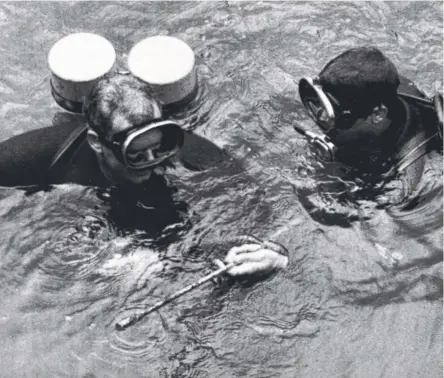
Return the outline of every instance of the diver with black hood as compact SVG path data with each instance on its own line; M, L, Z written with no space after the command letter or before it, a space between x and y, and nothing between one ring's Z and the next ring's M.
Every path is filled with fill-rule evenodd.
M320 154L326 166L332 161L340 164L342 168L334 172L347 172L340 181L352 183L354 197L373 195L387 194L387 189L394 180L398 183L395 192L390 187L389 205L400 203L417 190L428 163L435 155L438 160L442 159L443 98L441 93L429 99L409 80L399 74L393 63L379 49L372 47L360 47L347 50L330 61L316 78L302 78L299 82L299 92L302 103L311 117L322 130L322 134L317 134L293 124L295 130L303 134L311 143L318 155ZM304 205L312 207L306 199L302 198Z

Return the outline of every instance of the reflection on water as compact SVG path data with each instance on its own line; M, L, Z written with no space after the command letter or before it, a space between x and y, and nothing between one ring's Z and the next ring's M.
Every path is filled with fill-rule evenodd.
M4 3L0 5L0 27L5 37L0 42L4 63L0 77L2 139L30 129L48 126L58 109L50 94L45 53L56 40L68 33L87 30L99 33L114 43L121 68L125 68L125 55L134 43L149 35L170 34L186 40L197 54L200 83L197 99L174 116L226 150L230 158L223 165L205 172L191 172L178 165L166 175L174 190L173 212L164 216L162 225L142 210L137 224L127 225L113 206L117 194L69 184L30 194L14 189L0 190L1 244L0 286L1 290L0 331L3 377L244 377L316 377L339 376L366 377L442 377L442 162L439 156L425 170L422 185L398 206L387 206L387 196L396 194L397 186L373 199L364 196L355 202L343 202L340 191L329 191L330 186L359 193L360 182L341 181L341 167L332 166L323 171L309 153L305 141L291 128L294 122L310 128L314 127L298 101L296 78L316 74L329 59L349 47L364 44L376 44L394 60L402 74L414 80L429 94L442 85L442 4L435 2L379 2L333 3L243 2L63 3L32 3ZM202 286L120 333L113 328L117 320L148 307L213 270L212 258L223 257L238 235L251 234L286 245L291 255L288 269L264 280L251 281L227 279Z

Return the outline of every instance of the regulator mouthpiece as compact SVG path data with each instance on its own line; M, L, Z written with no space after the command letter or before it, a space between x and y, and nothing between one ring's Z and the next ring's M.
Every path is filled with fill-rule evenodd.
M317 155L321 157L323 160L332 161L335 159L335 154L338 148L329 140L328 136L314 133L303 128L297 125L293 125L293 128L299 133L304 136L315 150Z

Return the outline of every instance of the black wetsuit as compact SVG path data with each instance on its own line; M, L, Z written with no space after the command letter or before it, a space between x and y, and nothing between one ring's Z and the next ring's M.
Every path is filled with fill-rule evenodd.
M436 137L434 144L432 140L438 131L436 115L432 107L420 101L426 97L413 85L415 84L402 76L397 104L392 105L389 116L392 120L392 124L389 129L376 139L353 143L353 147L348 146L339 149L336 155L337 160L355 169L360 174L378 176L386 174L389 170L402 172L415 162L421 156L427 153L427 148L436 147ZM432 143L427 143L416 149L424 140L430 140Z
M356 144L353 149L341 150L337 155L337 161L326 165L325 169L317 170L312 180L323 184L298 188L299 200L314 219L322 223L348 226L351 221L359 219L363 216L356 201L378 200L378 206L390 206L400 204L411 199L413 194L421 189L426 171L437 168L436 159L442 160L442 140L439 135L439 127L435 110L431 105L421 101L425 97L410 80L402 77L399 90L398 103L392 115L393 124L381 138L373 155L363 153ZM331 180L335 175L339 180ZM352 209L351 204L355 204Z
M86 124L81 116L61 113L61 117L55 117L54 126L35 130L10 138L0 144L0 186L25 188L28 193L51 188L52 184L73 183L97 188L97 194L103 201L110 220L121 231L138 229L143 230L151 237L157 237L161 234L165 240L165 229L171 229L175 223L182 229L188 225L188 205L175 196L177 189L169 184L164 176L160 176L154 173L146 183L139 185L113 185L103 174L95 154L86 141ZM224 160L224 152L213 143L195 133L186 131L183 147L177 158L183 166L189 169L199 171L212 167Z

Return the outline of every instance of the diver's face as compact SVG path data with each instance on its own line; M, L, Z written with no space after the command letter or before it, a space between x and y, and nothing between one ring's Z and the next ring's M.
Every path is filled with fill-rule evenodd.
M358 146L363 149L372 148L379 138L389 127L391 123L387 116L387 109L383 106L379 106L374 108L372 113L365 117L355 118L352 123L345 128L336 127L329 131L328 134L333 143L339 147L348 148L346 147L355 148ZM337 122L341 122L340 118Z
M364 141L368 137L372 134L370 124L368 118L357 118L348 128L344 128L336 127L328 132L328 136L331 138L332 142L338 146L345 146L351 143L360 143Z
M113 151L102 145L102 157L101 166L104 174L114 182L117 183L143 184L149 180L152 174L154 167L150 167L138 169L128 167L117 159ZM144 135L142 143L135 143L131 146L131 150L128 151L128 155L138 159L145 159L149 160L154 158L152 151L158 147L162 139L162 133L158 130L155 129Z

